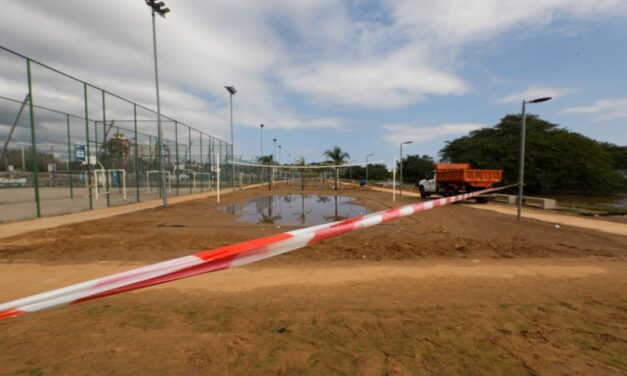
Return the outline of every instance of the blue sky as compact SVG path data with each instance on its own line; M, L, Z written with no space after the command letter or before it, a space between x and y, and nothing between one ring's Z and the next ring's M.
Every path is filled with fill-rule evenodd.
M303 156L307 161L320 160L323 151L338 144L357 161L363 161L367 152L389 164L401 140L412 140L405 152L436 155L445 142L479 127L495 125L504 114L520 112L520 100L549 95L556 99L529 108L529 112L596 139L627 145L627 94L625 90L627 59L627 0L462 1L399 1L271 0L261 2L241 1L171 1L166 2L173 11L166 20L158 19L163 112L228 141L228 97L223 85L234 85L239 91L235 98L235 154L259 154L259 123L264 123L264 152L272 151L272 138L278 138L282 147L282 160ZM154 108L150 19L144 1L112 0L108 2L7 0L0 18L0 44ZM11 83L0 69L0 91L10 92Z

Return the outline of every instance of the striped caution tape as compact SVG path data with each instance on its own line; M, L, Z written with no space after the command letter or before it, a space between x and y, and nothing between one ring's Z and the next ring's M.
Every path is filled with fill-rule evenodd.
M120 273L72 285L5 303L0 305L0 320L16 317L29 313L66 305L78 303L164 283L204 273L213 272L244 265L291 251L334 237L431 209L510 187L508 186L417 203L344 220L291 231L201 252L192 255L174 259Z

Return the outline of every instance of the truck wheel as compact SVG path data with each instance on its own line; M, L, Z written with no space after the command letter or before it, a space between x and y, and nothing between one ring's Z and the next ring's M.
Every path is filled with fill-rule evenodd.
M419 189L421 198L427 198L431 195L427 193L426 193L424 188L421 184L421 186L419 186Z
M454 189L450 188L448 189L447 190L445 196L448 197L455 196L457 193Z

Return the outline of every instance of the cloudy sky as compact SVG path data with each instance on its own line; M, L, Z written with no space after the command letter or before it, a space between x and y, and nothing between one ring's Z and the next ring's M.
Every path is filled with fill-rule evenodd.
M228 95L223 85L234 85L239 92L235 97L235 154L260 154L259 124L264 122L264 153L272 150L272 138L279 138L285 163L290 155L318 161L324 150L338 144L360 162L368 152L389 163L400 141L412 140L406 152L436 155L445 142L476 128L493 125L505 114L519 112L521 99L552 95L555 100L528 108L532 113L599 140L627 145L627 0L482 0L398 1L273 0L255 1L221 0L168 0L167 5L173 10L166 19L157 19L163 113L227 140L229 136ZM54 1L4 0L0 20L0 44L152 108L155 108L150 13L143 0L58 0ZM25 95L16 84L14 66L0 65L0 95L20 99ZM69 103L62 110L74 112L72 91L67 89L56 101Z

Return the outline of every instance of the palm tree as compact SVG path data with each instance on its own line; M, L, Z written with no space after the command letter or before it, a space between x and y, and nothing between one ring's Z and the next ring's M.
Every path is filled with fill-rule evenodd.
M264 155L266 156L262 156L258 157L258 163L266 165L271 165L275 164L272 155Z
M338 146L334 146L333 149L328 150L323 153L323 156L327 157L329 160L333 162L333 164L338 165L344 164L346 161L350 159L350 155L347 153L342 151L342 149Z

